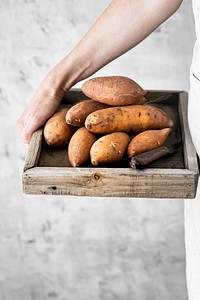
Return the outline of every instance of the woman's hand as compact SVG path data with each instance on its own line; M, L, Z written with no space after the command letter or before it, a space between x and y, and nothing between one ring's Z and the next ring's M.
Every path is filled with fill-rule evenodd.
M17 121L16 127L21 139L23 144L24 144L25 152L27 151L33 132L39 128L44 125L48 118L52 116L56 110L65 94L76 82L78 75L77 61L76 56L72 53L70 53L65 57L53 68L49 72L46 76L41 83L30 101L25 108L23 112Z
M54 113L61 101L65 93L65 91L60 88L55 88L51 82L50 75L47 75L46 77L40 85L33 97L26 107L19 119L17 121L17 129L22 141L24 145L25 151L27 151L33 132L43 125L50 116Z

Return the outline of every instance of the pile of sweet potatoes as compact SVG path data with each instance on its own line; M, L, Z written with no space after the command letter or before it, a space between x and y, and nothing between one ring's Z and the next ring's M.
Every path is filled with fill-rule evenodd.
M108 76L106 77L97 77L86 81L82 86L82 92L89 98L75 104L70 108L63 108L58 110L46 123L44 127L44 137L48 145L53 146L62 146L68 143L68 155L71 165L75 167L83 165L90 160L94 166L101 165L107 165L119 162L125 157L131 158L136 155L156 148L163 145L171 131L173 122L165 112L154 106L148 105L145 96L146 92L134 81L128 77L120 76Z

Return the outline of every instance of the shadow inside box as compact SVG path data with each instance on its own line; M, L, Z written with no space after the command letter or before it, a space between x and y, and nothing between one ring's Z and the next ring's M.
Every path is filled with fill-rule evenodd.
M174 125L170 134L166 141L166 144L173 145L177 143L177 141L181 141L181 129L179 117L178 107L178 103L179 93L171 92L166 93L160 92L156 93L152 91L153 92L147 92L146 96L148 104L157 107L161 109L168 114L173 121ZM58 148L54 148L47 145L44 140L43 140L41 153L38 164L39 167L71 167L68 157L68 145ZM158 168L181 169L185 167L184 165L183 148L181 142L179 146L174 153L166 156L151 163L146 166L148 168ZM131 168L130 163L129 165L130 160L126 157L119 162L115 164L103 165L94 167L89 161L81 167L91 167L96 168L100 167L113 168ZM70 91L68 96L64 97L62 104L62 106L69 106L75 104L80 98L84 98L84 94L78 97L76 92Z

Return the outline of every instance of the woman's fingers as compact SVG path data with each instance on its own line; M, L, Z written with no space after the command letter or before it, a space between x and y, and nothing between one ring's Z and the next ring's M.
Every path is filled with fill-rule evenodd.
M54 113L61 101L63 97L65 92L62 90L53 90L51 89L47 90L45 85L44 90L42 86L41 86L36 93L32 99L28 104L24 111L20 117L17 121L16 126L22 142L24 145L24 147L27 151L33 132L35 131L43 125L50 116Z

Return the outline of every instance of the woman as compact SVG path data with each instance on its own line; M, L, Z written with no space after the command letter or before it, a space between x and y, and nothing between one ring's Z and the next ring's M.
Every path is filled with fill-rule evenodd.
M26 149L27 149L33 132L37 129L53 114L60 102L64 94L76 83L88 77L110 62L135 46L143 40L178 9L183 0L113 0L96 22L70 53L65 56L46 76L33 97L17 122L17 128ZM200 200L195 201L185 201L185 232L187 271L187 282L188 286L189 300L200 300L200 237L200 218L197 213L200 213ZM197 40L194 52L194 57L191 70L192 70L189 109L189 119L191 132L198 154L200 154L200 131L197 112L198 102L198 95L200 98L200 50L198 44L198 39L200 42L200 7L199 0L194 0L193 6L195 13ZM200 192L198 192L196 197L200 199ZM112 43L106 42L112 40Z

